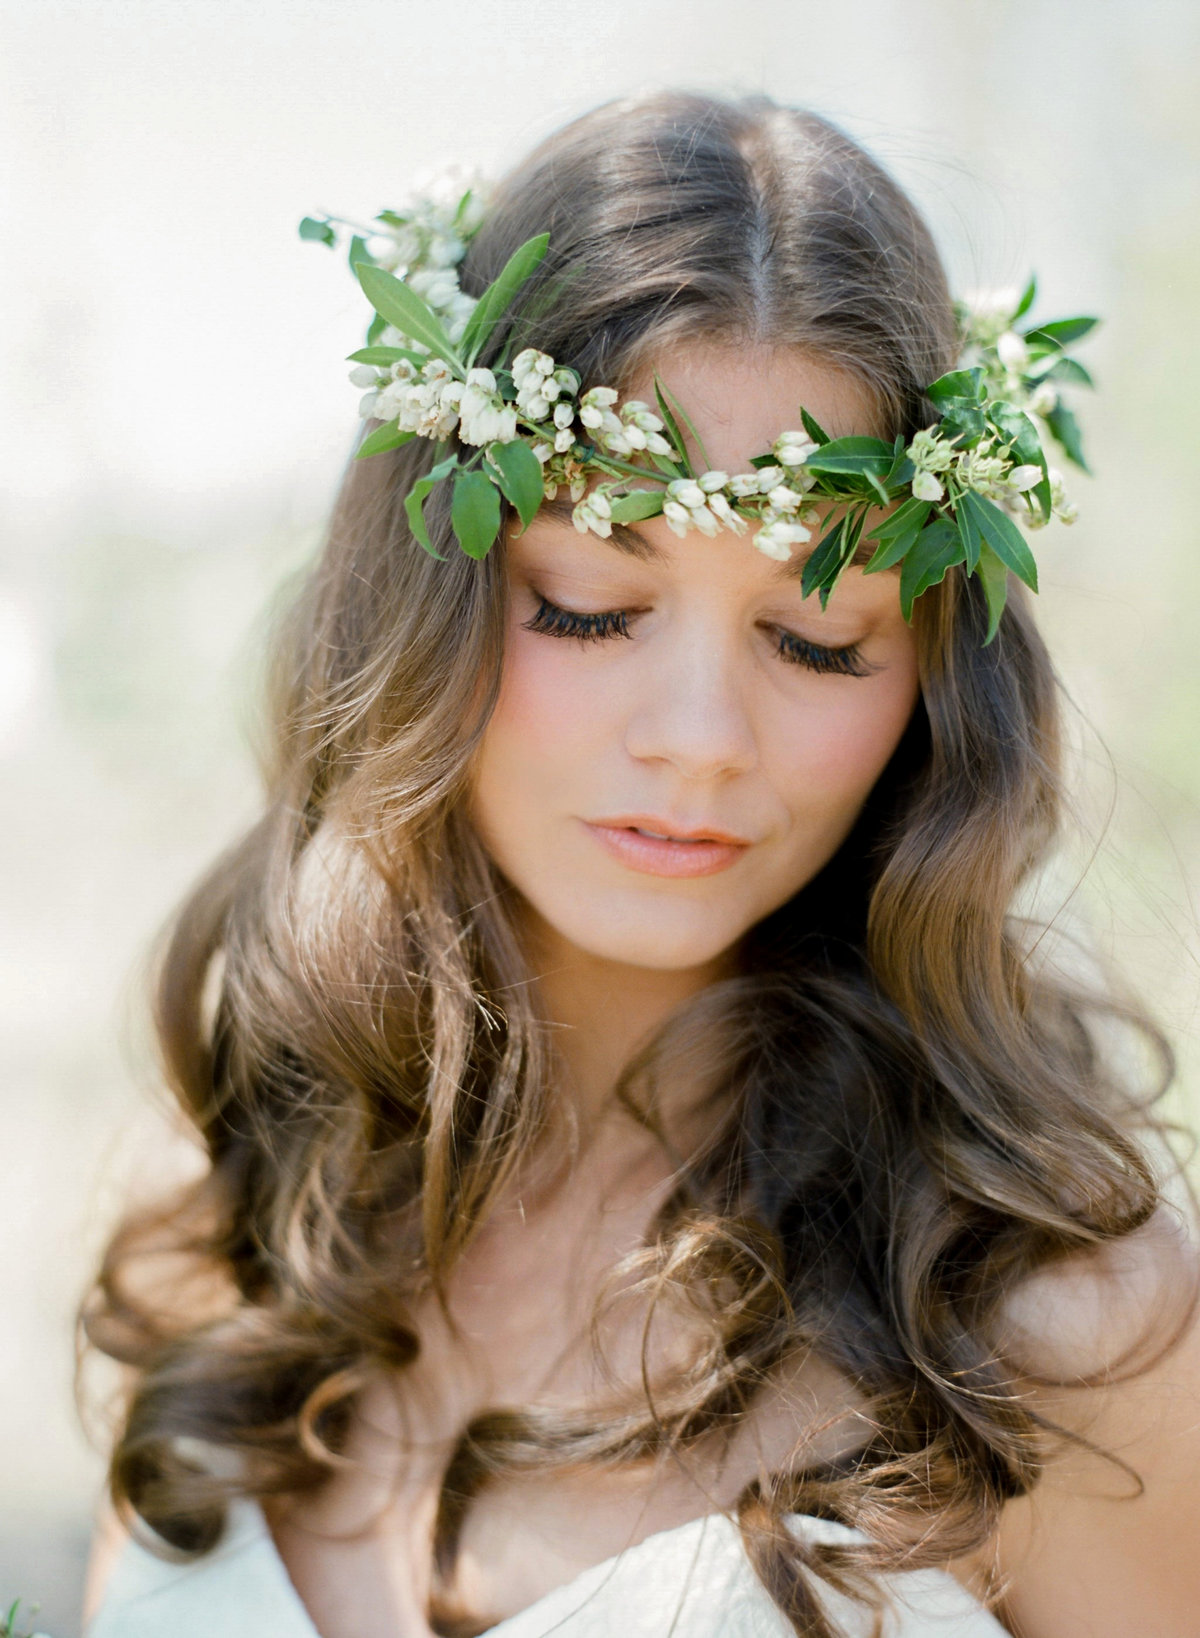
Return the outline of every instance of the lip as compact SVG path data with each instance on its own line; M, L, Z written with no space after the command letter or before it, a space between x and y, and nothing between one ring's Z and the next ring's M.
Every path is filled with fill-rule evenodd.
M686 878L717 874L737 862L752 844L749 840L711 827L681 825L663 816L632 814L583 821L586 827L605 850L620 863L637 872L665 877Z

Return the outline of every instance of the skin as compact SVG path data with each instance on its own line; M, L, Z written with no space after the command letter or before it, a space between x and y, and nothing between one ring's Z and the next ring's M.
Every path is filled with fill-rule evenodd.
M679 1001L727 971L742 935L811 880L842 843L908 723L919 694L915 641L900 612L897 575L848 570L823 612L816 596L803 597L797 571L821 532L788 564L776 563L733 534L676 536L661 516L606 542L546 509L507 543L510 607L502 690L478 758L473 817L491 855L520 894L549 1016L569 1027L561 1036L576 1099L594 1110L634 1041ZM875 430L872 402L855 380L790 350L705 345L665 353L653 363L690 412L714 468L737 473L797 421L802 403L834 434ZM660 831L716 830L748 841L735 863L715 874L678 879L640 873L609 853L587 821L633 815L661 819ZM624 611L629 634L589 640L529 628L543 601L578 616ZM856 675L821 672L780 654L782 633L823 649L857 649ZM650 368L626 396L654 399Z
M585 1328L605 1274L641 1240L672 1181L672 1160L642 1128L612 1110L612 1080L632 1049L675 1005L732 969L743 934L802 887L836 851L901 736L919 696L914 638L899 613L896 577L848 571L824 613L780 567L734 536L676 538L660 518L640 524L633 551L587 536L547 511L507 543L510 620L500 701L482 744L471 805L475 825L516 893L545 1016L557 1025L561 1101L577 1138L568 1172L522 1172L450 1277L450 1326L433 1303L416 1310L422 1355L399 1379L375 1383L360 1400L350 1449L362 1466L339 1474L315 1497L273 1501L264 1507L282 1563L323 1638L360 1638L364 1631L425 1635L432 1520L442 1469L463 1424L488 1405L594 1405L606 1389ZM1031 1498L1008 1504L994 1540L949 1570L979 1592L990 1574L1008 1582L1001 1617L1018 1638L1186 1638L1199 1607L1200 1326L1185 1324L1180 1345L1129 1385L1105 1381L1105 1368L1157 1313L1168 1328L1198 1263L1184 1210L1166 1211L1120 1245L1044 1271L1014 1294L1000 1322L1030 1363L1029 1402L1134 1462L1146 1489L1135 1501L1114 1468L1083 1452L1056 1459ZM824 1425L816 1453L830 1457L863 1439L850 1386L807 1357L771 1383L725 1453L700 1451L690 1466L536 1477L486 1488L467 1515L456 1587L466 1606L503 1619L627 1545L731 1502L751 1476L783 1465L804 1429ZM734 473L795 420L801 402L834 434L875 431L870 403L849 377L787 351L695 345L653 361L691 413L714 465ZM746 839L727 869L691 877L633 871L598 840L585 821L634 812ZM529 629L542 597L585 614L628 609L630 635L591 642ZM864 676L820 674L780 657L780 631L826 647L854 643L871 669ZM603 1338L618 1380L637 1381L640 1316L636 1309L609 1320ZM701 1140L712 1110L684 1089L663 1109L677 1145ZM123 1534L106 1514L97 1537L86 1603L94 1609ZM1099 1384L1048 1390L1034 1371L1075 1379L1100 1365ZM681 1344L679 1327L651 1337L651 1371ZM630 395L650 398L649 372Z

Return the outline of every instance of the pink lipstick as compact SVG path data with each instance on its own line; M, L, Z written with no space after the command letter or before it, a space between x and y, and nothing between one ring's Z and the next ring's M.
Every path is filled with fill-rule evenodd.
M714 874L728 868L740 858L751 844L748 840L711 828L678 825L663 817L647 815L624 815L595 821L584 821L587 828L612 857L634 871L666 877L687 878Z

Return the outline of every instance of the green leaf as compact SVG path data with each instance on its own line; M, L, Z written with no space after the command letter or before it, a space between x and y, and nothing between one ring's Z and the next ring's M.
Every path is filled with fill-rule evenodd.
M808 470L827 473L883 476L891 469L893 462L893 445L875 438L859 436L850 436L827 442L811 455L806 463Z
M377 313L373 313L367 332L367 345L375 345L381 336L387 328L387 324L384 318Z
M1000 559L1035 593L1038 589L1036 564L1028 545L1018 527L1009 516L989 500L975 491L967 490L959 500L955 510L966 509L983 540L989 545Z
M845 525L843 529L838 563L833 573L823 576L819 591L820 602L822 610L826 608L831 595L841 577L853 559L861 536L866 516L870 509L870 504L862 506L857 512L847 514Z
M1036 327L1025 333L1025 339L1027 343L1047 342L1057 347L1064 348L1088 334L1099 322L1098 318L1091 316L1079 316L1072 318L1049 322Z
M655 376L655 393L660 415L668 438L677 452L686 476L691 474L690 461L682 431L666 398L664 389L660 379Z
M978 564L984 542L983 534L975 514L961 503L955 508L954 519L958 534L962 542L968 573L973 573Z
M986 418L983 409L964 400L950 402L937 429L944 435L956 440L960 448L973 448L986 433Z
M383 269L372 264L359 262L354 269L365 294L380 317L406 335L428 347L436 355L461 368L461 360L440 323L425 301L405 284Z
M945 374L925 388L926 396L937 406L947 405L958 399L964 399L971 403L982 403L986 397L986 389L983 383L983 369L977 366L968 370L956 370Z
M355 459L360 459L400 447L410 441L416 434L410 431L401 431L397 420L393 420L378 428L364 439L355 452Z
M449 475L458 466L458 458L456 454L435 465L428 474L418 479L407 494L405 501L405 508L413 535L425 550L440 561L444 561L443 555L436 550L432 544L424 518L424 503L432 489Z
M661 514L665 497L665 491L638 489L611 498L611 517L614 522L628 524Z
M982 583L989 614L989 622L983 646L988 646L995 637L1006 602L1008 571L1002 560L985 544L982 549L976 573Z
M482 294L467 323L462 340L462 350L467 359L473 362L490 337L498 320L509 307L521 287L545 258L550 236L544 232L526 241L512 254L497 277Z
M824 445L831 441L830 437L811 414L801 406L800 415L804 428L810 438L819 445Z
M892 567L904 558L928 519L933 504L914 497L904 503L888 518L870 533L867 538L879 542L876 552L864 569L863 574L881 572Z
M529 525L542 503L545 495L543 469L530 446L521 439L505 443L492 443L487 448L487 459L497 472L499 486L505 496L516 509L521 519L523 528Z
M299 223L299 234L302 240L321 242L333 248L336 244L336 233L329 221L306 217Z
M1076 360L1068 356L1063 356L1056 360L1045 374L1045 378L1064 381L1092 388L1095 384L1093 377L1087 369Z
M496 484L480 470L460 471L454 481L451 516L452 528L464 553L477 560L485 556L496 539L500 526L500 493Z
M929 587L941 581L949 568L963 561L964 549L958 530L945 518L937 517L924 528L911 552L905 558L901 569L900 588L900 603L904 620L911 621L913 602Z
M1005 442L1012 444L1012 456L1016 464L1026 464L1039 465L1045 471L1046 462L1039 435L1033 423L1025 413L1006 401L1000 400L991 405L988 412L989 418Z
M829 577L835 575L841 556L843 536L849 514L845 514L824 536L806 561L802 572L801 583L802 596L807 597Z
M1018 305L1013 315L1014 324L1030 310L1036 297L1037 284L1036 275L1032 275L1021 297Z
M1046 417L1047 424L1069 458L1084 471L1090 471L1083 453L1080 430L1073 412L1060 402Z
M419 366L424 365L428 360L427 356L415 352L409 349L387 346L369 346L360 349L348 356L347 361L385 367L401 360L406 360Z
M710 470L712 465L699 433L681 403L656 377L656 390L661 404L664 399L670 404L677 426L680 422L691 435L703 463L703 470Z
M351 240L348 255L348 261L352 271L359 262L375 263L367 249L365 240L360 236L354 235Z

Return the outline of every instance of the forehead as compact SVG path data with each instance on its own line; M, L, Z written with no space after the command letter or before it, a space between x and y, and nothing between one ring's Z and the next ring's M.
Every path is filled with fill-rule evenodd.
M683 406L699 434L711 467L731 472L746 471L751 458L768 450L782 431L802 430L800 408L806 408L830 435L879 434L879 412L868 385L848 371L795 347L699 339L666 347L652 355L634 375L624 396L643 399L653 405L656 374ZM692 451L698 471L704 464L699 450Z

